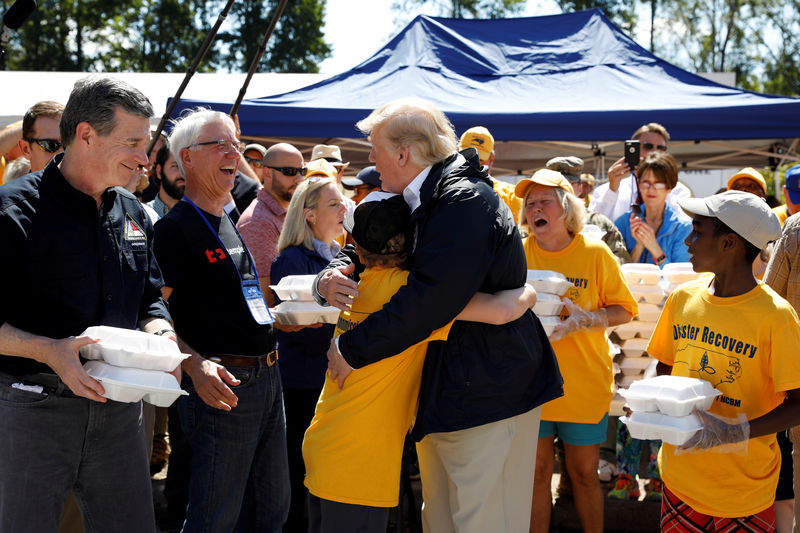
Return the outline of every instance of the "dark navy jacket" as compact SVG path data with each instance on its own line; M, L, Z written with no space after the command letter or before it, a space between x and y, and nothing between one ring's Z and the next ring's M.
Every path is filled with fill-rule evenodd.
M284 388L321 389L324 383L325 373L327 369L327 353L334 330L334 324L327 324L317 328L305 328L297 332L285 332L274 329L278 343L279 361L282 383ZM270 281L274 285L278 284L283 277L290 275L306 275L317 274L327 266L328 261L314 251L301 246L291 246L283 250L272 263ZM280 299L275 295L275 302L280 304Z
M104 325L135 329L141 319L158 317L170 320L165 301L161 297L162 276L153 253L153 230L150 220L139 201L124 189L116 187L105 190L99 212L94 198L70 186L57 166L63 156L58 154L44 170L20 178L0 188L0 248L3 257L0 263L0 325L6 322L24 331L52 338L62 338L79 334L89 326ZM48 366L29 359L0 355L0 370L15 375L52 371Z
M409 280L381 310L371 315L357 327L340 335L339 347L348 364L358 368L396 354L427 337L431 332L453 320L477 291L490 293L522 286L526 280L526 261L520 237L509 209L495 193L474 149L468 149L435 165L421 187L421 205L411 214L417 237ZM501 326L470 322L455 322L446 341L429 344L423 373L419 409L413 436L419 440L427 433L466 429L524 413L563 394L562 380L554 354L538 319L530 310L519 319ZM340 264L352 261L352 257L340 254Z

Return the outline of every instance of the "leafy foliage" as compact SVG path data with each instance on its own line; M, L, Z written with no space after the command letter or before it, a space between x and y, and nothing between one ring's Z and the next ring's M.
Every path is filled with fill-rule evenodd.
M39 0L39 7L18 31L12 33L7 56L7 68L14 70L183 72L190 65L226 2L222 0ZM318 72L318 63L329 56L331 50L320 31L324 24L324 0L294 0L289 2L268 45L260 70L283 72ZM220 32L198 68L202 71L214 71L223 67L233 71L247 69L257 50L279 0L236 0L228 16L233 23L229 30Z

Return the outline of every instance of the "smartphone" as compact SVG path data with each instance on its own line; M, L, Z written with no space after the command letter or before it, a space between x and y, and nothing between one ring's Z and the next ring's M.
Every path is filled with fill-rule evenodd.
M624 144L624 160L632 172L634 172L640 161L640 141L636 140L626 140Z

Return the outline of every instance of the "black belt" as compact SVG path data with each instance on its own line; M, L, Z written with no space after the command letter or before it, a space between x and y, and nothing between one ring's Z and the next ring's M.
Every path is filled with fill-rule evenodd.
M276 349L264 355L258 356L244 356L225 354L216 354L207 356L208 360L224 366L247 367L272 367L278 360L278 353Z
M14 377L27 384L31 384L41 386L49 392L61 396L76 396L56 374L44 373L38 373L36 374L25 374Z

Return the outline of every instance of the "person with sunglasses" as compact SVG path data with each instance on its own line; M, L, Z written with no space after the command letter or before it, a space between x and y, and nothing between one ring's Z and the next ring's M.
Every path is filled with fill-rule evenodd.
M637 170L628 166L623 157L613 163L608 171L608 182L595 188L589 206L589 211L598 212L614 220L629 212L631 205L639 203L639 193L636 182ZM640 160L644 160L649 154L655 151L664 153L668 151L669 134L665 127L657 123L647 123L635 131L631 139L640 141ZM684 184L676 183L668 195L667 200L679 217L688 219L678 207L677 198L691 197L691 192Z
M50 161L54 155L63 151L59 126L64 108L62 104L52 101L41 101L29 108L23 118L22 131L22 137L19 141L19 147L23 155L31 161L31 172L36 172L43 169Z
M242 155L245 161L251 168L263 186L265 179L265 175L267 170L264 165L263 158L266 154L266 148L259 144L253 143L247 145Z
M273 260L278 256L277 245L281 233L289 204L297 187L303 180L306 174L306 169L302 153L295 147L287 143L278 143L266 150L262 160L264 175L264 187L257 192L256 199L245 209L237 223L237 228L254 257L260 277L261 287L270 286L270 271ZM269 304L273 305L272 291L266 291L265 296Z
M164 284L153 252L153 227L140 202L123 188L147 161L148 127L154 110L145 95L128 84L112 78L95 76L79 79L71 93L59 125L65 153L56 154L53 163L0 188L0 248L8 259L0 264L3 297L0 308L0 432L9 438L0 439L0 531L57 531L66 493L72 489L90 531L155 532L155 521L140 404L106 400L104 384L88 375L79 356L80 348L98 340L80 334L90 326L102 325L140 330L175 341L171 318L159 288Z

